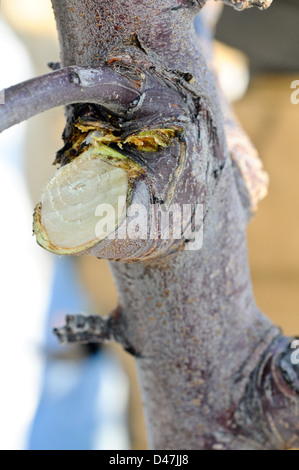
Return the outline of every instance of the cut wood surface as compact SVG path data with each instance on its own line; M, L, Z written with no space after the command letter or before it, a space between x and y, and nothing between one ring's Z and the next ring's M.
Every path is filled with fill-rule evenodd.
M67 107L67 123L64 135L65 146L56 158L64 167L82 155L82 133L96 130L109 129L110 141L104 143L114 164L117 157L112 152L119 143L124 157L142 168L140 175L132 182L132 199L127 200L128 205L140 203L148 210L143 221L148 221L150 206L169 212L171 204L203 206L203 246L197 250L190 250L191 239L162 238L156 212L151 221L156 237L139 239L123 238L106 239L82 252L110 260L119 295L119 305L111 315L102 321L97 317L69 316L65 327L55 331L62 342L116 339L135 357L145 409L149 446L158 449L285 449L298 445L297 413L298 403L298 366L291 361L291 338L283 336L278 328L258 309L253 295L248 264L246 233L251 185L240 185L240 175L236 172L226 136L228 109L221 99L214 79L193 28L194 17L205 2L182 0L128 1L53 0L62 53L62 71L69 67L90 67L111 72L117 83L119 79L129 82L128 91L117 96L117 106L95 102L91 95L89 103L71 104ZM157 134L168 128L173 132L170 144L157 146L151 153L140 148L140 138L146 132ZM239 9L250 6L268 7L271 1L227 1ZM189 225L194 235L195 227L194 216L190 215ZM251 151L246 140L241 152ZM85 126L78 135L78 122ZM131 98L132 90L137 90L138 97Z

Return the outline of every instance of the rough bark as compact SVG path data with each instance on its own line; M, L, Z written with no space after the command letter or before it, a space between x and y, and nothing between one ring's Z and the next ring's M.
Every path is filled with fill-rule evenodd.
M279 330L257 309L252 292L247 256L246 229L248 215L226 141L221 107L212 75L209 71L194 31L193 20L203 2L187 0L96 0L52 0L59 30L63 67L110 67L137 87L143 98L129 116L125 117L116 114L114 124L122 124L128 131L145 125L157 127L170 122L181 127L182 131L174 146L146 159L133 153L128 156L143 166L146 176L136 183L133 202L164 204L204 204L204 244L200 251L188 251L188 241L166 240L104 240L91 252L97 256L110 259L119 294L119 307L110 318L103 321L70 317L66 328L55 331L63 341L74 341L118 339L136 358L147 421L150 448L163 449L285 449L299 444L299 434L297 426L298 394L298 366L293 366L290 359L290 338L284 338ZM65 140L69 139L74 117L86 111L85 106L68 106ZM271 1L226 1L239 8L256 5L262 8L268 6ZM104 119L103 109L88 106L88 110ZM190 228L195 222L190 220Z

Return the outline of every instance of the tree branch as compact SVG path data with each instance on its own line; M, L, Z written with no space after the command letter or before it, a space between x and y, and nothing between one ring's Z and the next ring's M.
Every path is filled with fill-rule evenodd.
M103 318L99 316L67 315L66 318L66 323L64 327L53 329L54 333L57 337L62 345L73 343L77 343L81 344L88 343L102 343L111 341L114 336L109 322L110 318Z
M0 106L0 132L12 126L43 112L59 106L63 106L75 103L93 103L107 107L113 112L124 113L130 108L130 104L140 97L139 91L134 88L130 81L107 66L103 65L101 68L81 67L67 67L62 69L24 82L4 90L5 96L5 104Z
M136 356L146 413L150 447L158 449L240 449L285 448L298 443L298 372L292 365L288 350L290 339L282 337L280 331L259 310L255 303L251 286L246 243L246 219L235 174L224 137L224 123L217 91L193 29L194 16L204 2L200 0L52 0L60 36L63 64L71 67L12 88L7 93L7 108L0 117L3 128L57 105L84 102L97 103L121 113L144 91L142 83L136 92L130 76L147 82L147 94L134 116L127 117L129 125L151 127L154 122L172 123L183 116L184 153L182 171L176 172L182 161L181 143L175 140L170 147L140 159L140 152L123 149L124 156L143 166L144 176L134 187L134 197L148 208L151 201L163 201L170 191L174 205L202 203L204 209L204 243L201 250L188 250L188 240L130 240L129 236L119 241L103 240L94 254L116 261L111 263L118 290L120 307L108 318L76 316L67 316L66 327L54 330L61 342L103 342L115 340ZM271 0L222 0L238 9L256 5L262 9L270 5ZM247 141L232 147L235 153L246 151ZM120 69L119 73L104 64L114 64ZM154 220L156 233L161 234L159 223ZM109 117L103 116L103 124L109 124ZM86 69L86 64L103 68ZM123 123L119 122L118 132L122 132Z
M116 308L110 315L104 318L98 315L88 316L82 315L67 315L65 320L66 322L64 327L56 328L53 331L62 345L70 344L105 343L113 341L118 343L128 352L136 357L140 356L138 353L127 340L124 333L125 329L125 325L120 308Z
M272 4L272 0L223 0L223 3L234 7L235 9L240 10L253 7L255 6L262 10L267 9Z

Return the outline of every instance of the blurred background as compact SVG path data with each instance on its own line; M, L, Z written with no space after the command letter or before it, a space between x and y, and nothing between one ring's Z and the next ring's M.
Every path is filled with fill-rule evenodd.
M39 248L31 235L32 213L44 185L54 171L52 165L56 152L62 145L61 135L64 127L63 109L57 109L41 115L0 135L0 179L1 209L5 222L0 233L1 246L9 247L3 251L0 268L2 312L2 335L0 349L0 449L146 449L146 438L135 370L133 360L117 346L100 348L96 345L61 348L52 334L52 327L61 324L66 313L108 314L117 304L117 295L107 263L91 257L70 258L56 257ZM270 178L270 191L248 228L249 252L255 294L260 308L289 334L299 334L299 327L296 315L299 303L299 223L298 219L299 191L298 182L299 158L299 105L291 105L291 81L299 79L299 65L297 47L299 40L297 21L299 10L299 0L276 0L270 10L263 12L254 9L239 14L226 6L217 27L216 64L222 86L243 126L257 147ZM0 89L31 77L48 72L47 63L59 61L58 41L50 0L2 0L0 14L1 60Z

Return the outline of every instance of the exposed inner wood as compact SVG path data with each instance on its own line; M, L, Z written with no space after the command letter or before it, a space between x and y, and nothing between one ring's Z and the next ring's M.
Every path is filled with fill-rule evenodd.
M40 203L36 209L34 219L34 230L39 244L50 251L60 254L75 254L95 245L105 238L117 228L119 224L125 217L126 205L130 192L130 184L127 173L124 169L114 166L113 162L104 161L100 154L96 154L93 149L89 148L78 157L58 170L46 186L42 194ZM99 224L101 213L106 206L101 205L106 204L108 211L105 216L106 224ZM126 202L123 204L118 204L121 200Z

